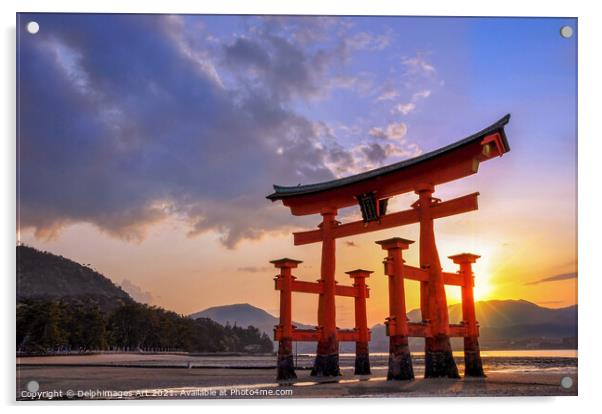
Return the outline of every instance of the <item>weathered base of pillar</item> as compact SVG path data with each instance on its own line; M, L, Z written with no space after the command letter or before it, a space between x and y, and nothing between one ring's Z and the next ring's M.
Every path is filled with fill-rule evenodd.
M292 339L284 339L279 342L279 346L277 360L277 380L286 380L293 379L297 378L295 371L293 354L292 351Z
M339 365L338 343L334 337L332 337L318 343L317 350L313 368L310 374L312 376L324 377L327 376L341 376Z
M465 337L464 340L465 374L463 375L466 377L486 377L483 369L482 360L480 354L480 349L477 337Z
M356 375L370 375L371 373L369 356L368 343L364 342L356 342L355 370L354 373Z
M322 377L331 376L341 376L339 365L339 354L334 354L332 355L317 355L314 362L314 365L310 374L312 376Z
M425 338L425 378L438 378L442 377L453 378L460 378L456 364L453 356L449 336L440 334L432 338Z
M414 375L412 361L409 348L408 337L396 335L390 337L390 345L388 367L387 380L414 380Z

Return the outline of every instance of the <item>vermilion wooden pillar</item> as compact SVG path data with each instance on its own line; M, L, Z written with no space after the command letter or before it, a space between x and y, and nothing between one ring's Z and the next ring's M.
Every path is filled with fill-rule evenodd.
M388 252L384 261L385 269L385 273L389 278L389 309L390 315L387 322L388 332L390 342L388 368L387 380L410 380L414 379L414 375L408 339L408 322L405 303L405 295L403 273L403 265L402 250L408 249L410 245L413 241L396 237L388 239L375 242Z
M354 372L355 375L366 375L371 374L369 355L369 333L367 321L366 307L367 287L365 279L369 277L372 271L358 269L347 273L354 281L353 285L357 290L357 294L354 298L355 310L355 327L358 336L356 342L355 371Z
M432 197L435 188L429 184L421 184L414 188L420 199L412 206L418 211L420 227L420 266L429 271L429 281L421 287L421 301L423 320L430 322L432 336L425 338L425 378L442 377L459 378L458 370L453 358L451 345L449 337L449 321L443 274L435 241L434 224L431 208L440 201Z
M455 263L459 265L460 269L459 273L464 276L464 283L462 287L462 307L463 323L466 329L466 333L464 337L465 376L478 377L485 377L480 353L480 349L478 339L479 334L476 316L473 290L474 286L474 278L472 270L472 265L480 256L468 253L464 253L448 257Z
M292 314L292 285L294 278L291 268L296 268L301 261L285 258L269 262L281 271L275 280L281 284L280 295L280 324L279 326L281 333L279 344L277 360L277 380L284 380L297 378L295 371L292 347L293 337Z
M337 211L332 209L326 209L321 213L323 220L320 227L322 238L321 277L320 281L323 285L323 293L319 295L318 314L318 324L321 330L320 340L318 342L316 356L311 374L313 376L340 376L339 361L339 354L336 325L335 291L336 289L335 272L336 266L336 240L333 233L334 228L337 226L336 215Z

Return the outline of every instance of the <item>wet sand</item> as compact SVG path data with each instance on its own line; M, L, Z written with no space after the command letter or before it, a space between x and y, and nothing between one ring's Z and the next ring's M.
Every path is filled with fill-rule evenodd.
M488 378L436 379L423 379L423 366L420 357L415 360L416 381L386 381L386 358L382 356L372 358L373 370L370 376L353 376L352 357L341 357L341 378L317 379L310 376L311 356L299 357L296 381L276 383L273 356L244 357L134 354L102 354L97 355L17 358L17 399L80 399L227 398L314 398L337 397L416 397L449 396L538 396L577 395L577 360L573 358L497 358L483 358ZM561 379L568 376L573 382L569 388L561 387ZM27 392L32 390L32 380L39 384L39 389L33 394ZM464 369L458 360L459 371Z

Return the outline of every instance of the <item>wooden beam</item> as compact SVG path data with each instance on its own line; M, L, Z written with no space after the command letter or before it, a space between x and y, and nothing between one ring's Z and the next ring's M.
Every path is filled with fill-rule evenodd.
M338 329L337 332L337 338L339 342L355 342L359 340L359 332L355 330L351 329Z
M321 333L319 329L301 329L293 328L292 337L292 341L307 342L316 342L320 340ZM414 323L410 322L408 325L408 337L431 337L431 332L429 323ZM352 329L337 329L337 340L340 342L357 342L359 339L359 331ZM465 337L467 334L466 326L463 324L449 324L449 337ZM274 340L278 341L282 339L282 329L279 325L274 328ZM368 330L368 340L371 340L371 332Z
M292 292L308 293L319 294L323 293L323 284L315 282L299 281L292 281Z
M410 322L409 324L408 322L408 336L411 337L429 337L431 336L430 329L430 325L425 323L414 323Z
M310 342L315 342L319 341L320 337L320 333L318 330L302 329L293 329L293 341Z
M460 274L456 273L443 272L444 282L445 285L464 286L464 276Z
M291 340L301 342L316 342L320 340L321 332L319 329L298 329L294 328L292 334ZM357 342L359 339L359 331L352 329L337 329L337 340L340 342ZM282 339L282 327L277 325L274 329L274 340L278 341ZM368 341L371 340L371 332L368 330Z
M362 221L357 221L338 225L333 230L333 234L335 238L340 238L412 224L419 222L418 210L411 209L385 215L378 221L365 223ZM433 218L441 218L475 210L479 209L477 199L479 192L471 194L437 204L432 206L432 214ZM293 233L294 237L294 245L304 245L322 241L322 231L320 229Z
M303 293L307 293L320 294L323 292L323 288L322 284L316 282L312 282L302 281L293 280L291 285L291 291L296 292ZM275 278L275 290L282 290L282 282L279 278Z
M352 286L337 285L335 288L335 295L337 296L352 297L358 297L359 295L358 291L356 287ZM365 296L368 297L368 294Z
M319 282L313 282L292 280L292 292L302 293L319 294L323 294L323 284ZM350 297L358 297L359 295L358 289L354 286L336 285L335 290L335 295L339 296ZM276 278L275 289L280 291L282 288L282 281L278 278ZM369 289L366 289L366 297L369 298Z
M434 205L431 209L433 218L437 219L476 210L478 209L478 199L479 193L475 192L467 195Z
M428 323L422 323L408 322L408 337L430 337L432 336L430 324ZM468 335L467 328L465 324L449 324L449 337L464 337ZM389 336L397 334L392 331L390 326L388 334Z
M466 335L466 326L463 324L450 324L449 327L449 336L452 337L465 337Z
M429 278L429 275L427 270L407 265L403 265L403 272L402 274L404 279L408 279L418 281L423 281L428 282Z

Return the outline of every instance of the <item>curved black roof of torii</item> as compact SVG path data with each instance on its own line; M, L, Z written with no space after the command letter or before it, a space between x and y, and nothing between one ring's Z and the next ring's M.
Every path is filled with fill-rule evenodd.
M411 166L439 156L464 145L469 144L482 139L486 136L493 133L498 132L502 138L505 147L509 152L510 148L504 130L504 126L510 121L510 113L506 115L494 123L480 131L470 136L425 154L409 159L351 176L345 177L324 182L304 185L288 186L273 185L275 192L265 197L273 201L295 196L310 194L341 187L367 180L394 172L397 172Z

